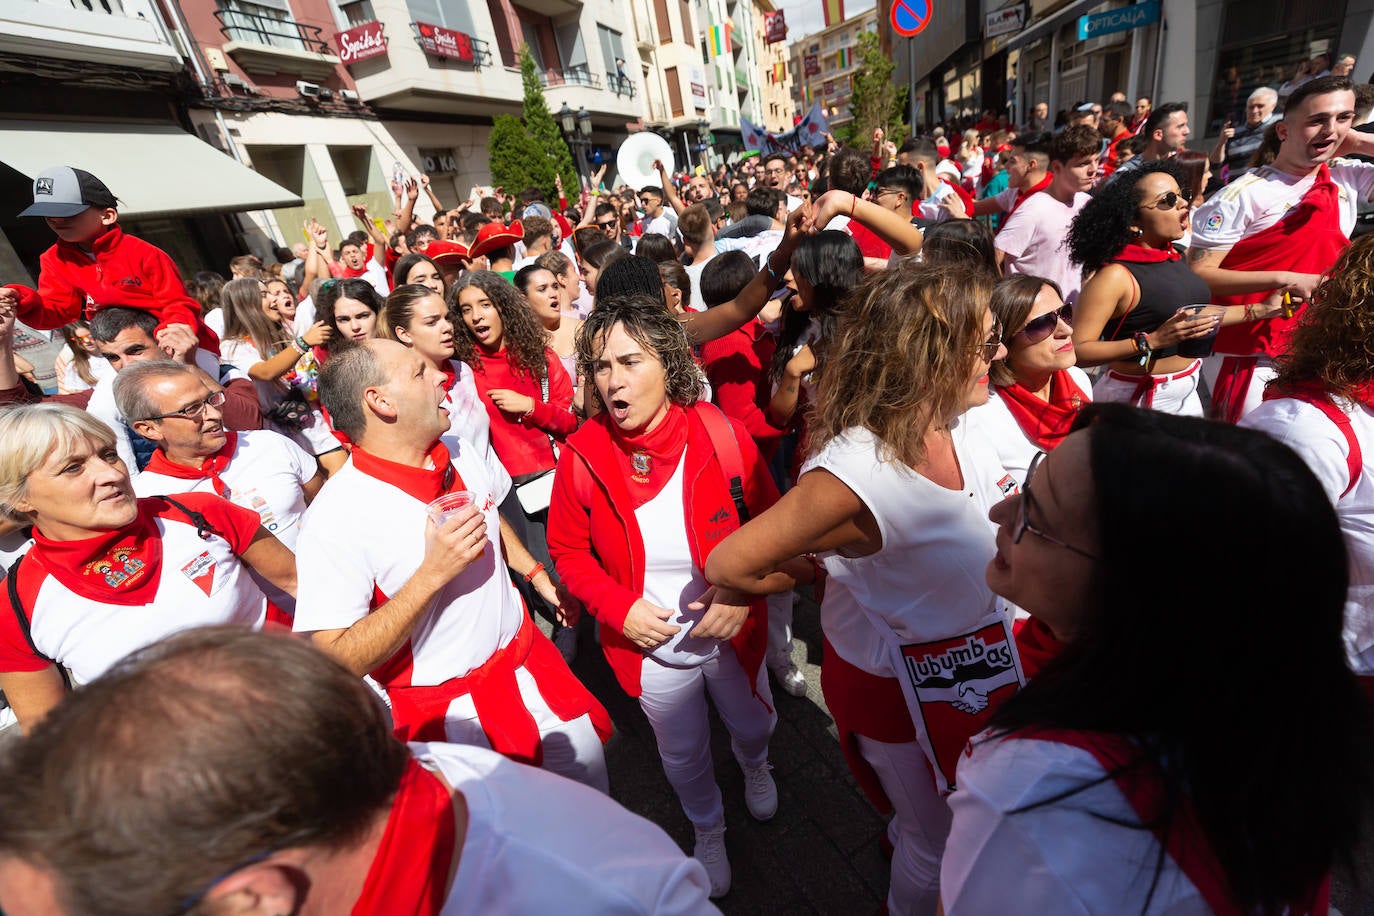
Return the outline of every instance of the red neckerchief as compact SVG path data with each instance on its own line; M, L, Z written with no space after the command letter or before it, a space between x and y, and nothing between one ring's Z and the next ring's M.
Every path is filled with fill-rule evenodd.
M443 494L465 489L464 482L451 461L450 453L441 441L437 441L427 454L433 467L429 468L407 466L372 455L356 444L352 448L351 456L356 469L365 474L392 485L427 505Z
M1113 260L1137 263L1158 263L1181 260L1182 255L1171 243L1163 249L1147 248L1135 243L1128 243Z
M29 554L66 588L82 597L103 603L125 606L139 606L151 603L158 592L162 542L157 530L154 512L140 500L136 519L124 527L89 538L69 541L53 541L43 536L36 527L33 532L34 545Z
M1012 208L1007 215L1014 213L1019 206L1033 195L1048 188L1052 182L1053 175L1047 173L1042 180L1034 185L1030 188L1023 191L1019 191L1015 202Z
M448 881L457 842L452 795L446 786L413 758L408 759L381 840L366 877L363 888L351 911L354 916L373 916L386 913L438 916L446 902Z
M179 464L170 461L160 447L154 451L145 471L185 480L209 479L216 494L224 498L230 498L231 489L222 479L220 475L226 470L229 462L235 451L237 443L236 431L225 430L227 443L212 456L206 457L199 468Z
M1079 388L1067 370L1059 370L1053 374L1048 397L1045 401L1019 383L998 389L998 394L1026 436L1040 449L1050 451L1057 447L1068 434L1078 412L1090 399Z
M626 482L626 487L634 509L638 509L657 495L671 478L685 450L688 436L688 424L685 409L670 403L666 416L651 432L632 434L622 433L613 421L607 424L612 434L617 462Z
M1037 618L1029 617L1016 623L1013 628L1016 647L1024 676L1029 680L1036 676L1063 648L1064 644L1055 637L1047 625Z
M1314 381L1306 381L1286 384L1281 387L1274 384L1267 386L1261 399L1266 401L1283 398L1293 398L1304 400L1315 398L1330 398L1333 394L1332 390L1323 383ZM1338 396L1346 397L1369 409L1374 411L1374 381L1369 381L1343 392L1333 392Z

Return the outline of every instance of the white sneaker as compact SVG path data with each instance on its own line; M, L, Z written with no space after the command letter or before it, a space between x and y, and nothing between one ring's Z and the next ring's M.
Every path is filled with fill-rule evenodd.
M710 885L709 897L714 898L722 897L729 892L732 877L724 843L725 826L711 828L695 828L696 840L693 855L704 867L707 873Z
M804 697L807 693L807 682L803 673L790 660L783 664L769 667L775 678L785 692L795 697Z
M769 821L776 813L778 805L778 796L775 782L771 774L771 765L766 761L756 767L742 766L744 777L747 809L753 818L759 821Z

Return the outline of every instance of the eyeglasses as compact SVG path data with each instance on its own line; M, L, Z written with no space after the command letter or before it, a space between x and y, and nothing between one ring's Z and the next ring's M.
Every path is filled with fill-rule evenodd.
M1178 192L1170 191L1162 195L1155 203L1145 206L1146 209L1155 209L1166 211L1176 209L1181 203L1184 208L1190 206L1189 199Z
M187 405L175 411L167 413L145 417L144 420L157 420L169 418L182 418L194 421L198 421L203 415L206 408L211 407L219 408L226 402L226 394L221 390L210 393L205 399Z
M1017 523L1012 535L1012 544L1019 544L1024 534L1028 532L1048 542L1056 545L1089 559L1098 560L1097 556L1067 543L1030 524L1028 514L1033 502L1030 489L1030 483L1040 462L1047 454L1042 451L1037 453L1029 466L1025 482L1020 490Z
M614 220L602 222L597 222L596 225L605 231L610 231L614 229L618 226L618 221Z
M1017 336L1024 336L1029 343L1036 343L1050 336L1056 330L1060 320L1071 327L1073 316L1073 306L1066 302L1058 309L1040 316L1027 322Z
M886 188L877 188L874 193L874 199L875 201L888 194L904 194L908 193L904 189Z
M984 362L992 362L997 356L998 351L1001 347L1003 342L1000 327L994 327L994 328L987 340L983 343L975 346L975 351L981 358Z

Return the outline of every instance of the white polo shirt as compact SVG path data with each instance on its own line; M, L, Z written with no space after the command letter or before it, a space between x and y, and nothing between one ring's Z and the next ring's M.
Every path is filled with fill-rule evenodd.
M28 613L32 638L40 653L70 669L77 683L87 683L128 654L184 630L202 626L236 623L257 628L264 623L265 598L237 555L247 548L258 529L258 516L217 497L200 494L178 494L172 498L202 515L224 537L214 536L201 540L188 516L172 506L157 510L156 526L160 536L162 553L157 590L152 602L141 605L110 604L75 593L39 565L32 553L24 559L19 576L21 602ZM0 671L40 671L49 664L32 651L13 613L0 613Z
M411 751L425 768L438 771L466 802L468 822L451 891L440 912L444 916L486 916L497 913L557 913L561 916L694 916L719 912L708 900L709 886L703 865L685 855L660 827L630 812L601 793L566 778L514 762L484 748L442 743L411 743Z
M351 457L342 469L328 480L305 514L297 550L298 593L294 629L301 633L348 628L397 594L417 571L425 555L426 504L390 483L361 472ZM383 686L431 686L470 673L515 636L524 618L523 604L507 573L500 542L500 520L497 507L510 490L510 479L499 463L461 438L445 437L453 465L483 512L489 541L483 556L448 582L414 628L407 643L373 674Z
M1291 398L1268 400L1242 418L1239 425L1263 431L1293 449L1314 473L1334 506L1346 544L1349 569L1349 582L1343 630L1347 659L1357 675L1374 675L1374 464L1374 411L1336 400L1348 417L1361 451L1361 470L1352 489L1347 457L1350 451L1348 440L1332 420L1311 404Z
M291 550L295 550L301 519L306 509L303 488L318 472L316 460L288 438L270 430L236 432L236 446L220 479L230 488L229 501L258 513L262 525ZM194 480L164 475L145 470L133 478L134 491L139 497L188 492L215 494L213 482L208 477Z

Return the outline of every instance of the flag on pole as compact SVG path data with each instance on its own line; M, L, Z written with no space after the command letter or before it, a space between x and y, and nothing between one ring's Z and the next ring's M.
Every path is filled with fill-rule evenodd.
M747 147L765 155L775 151L793 153L804 147L813 147L823 144L825 135L829 130L828 122L819 103L813 103L807 114L798 120L794 129L778 134L773 134L753 124L742 117L740 121L742 138ZM810 90L808 86L805 91L809 96Z
M845 20L844 5L844 0L823 0L824 16L824 22L827 27L841 22Z

